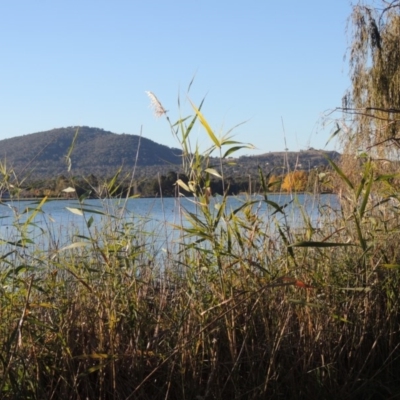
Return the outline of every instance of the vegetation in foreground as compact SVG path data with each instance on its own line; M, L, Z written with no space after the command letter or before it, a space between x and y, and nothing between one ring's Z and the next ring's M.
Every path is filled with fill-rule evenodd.
M124 198L114 210L106 201L104 210L92 209L80 196L80 208L70 210L80 214L86 223L86 232L75 235L71 232L70 243L60 248L54 232L47 231L38 236L34 218L41 212L42 202L22 215L15 214L15 237L2 238L0 262L0 392L3 399L49 399L62 397L66 399L210 399L214 398L277 399L391 399L400 395L399 270L400 266L398 192L392 184L397 175L384 173L374 157L363 154L357 159L357 171L350 175L338 164L330 162L343 188L340 211L321 205L319 220L313 220L298 206L303 219L301 227L292 225L289 207L276 204L269 195L268 177L259 174L269 212L262 214L250 198L236 209L229 209L225 195L218 202L217 207L211 206L209 184L211 176L223 178L223 169L207 165L208 156L218 151L221 161L243 145L226 138L217 138L199 109L193 106L194 116L170 126L188 157L182 160L188 182L177 179L177 187L192 194L197 212L182 209L182 224L175 226L175 235L159 242L160 229L149 233L144 221L124 217ZM212 143L210 151L204 156L188 149L190 131L197 121L203 125ZM163 116L166 111L151 93L156 110ZM103 216L101 228L94 222L93 214ZM2 184L6 186L11 182L5 178Z

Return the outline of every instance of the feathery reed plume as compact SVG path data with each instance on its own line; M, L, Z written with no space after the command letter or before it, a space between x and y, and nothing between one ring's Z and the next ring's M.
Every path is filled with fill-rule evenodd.
M167 110L166 111L160 102L154 94L150 91L146 91L145 93L147 94L151 101L151 105L150 105L153 109L155 117L158 118L165 114L166 114Z

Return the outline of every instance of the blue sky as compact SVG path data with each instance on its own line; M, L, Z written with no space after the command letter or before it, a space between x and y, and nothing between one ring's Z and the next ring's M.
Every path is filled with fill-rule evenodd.
M165 120L154 118L145 91L153 91L168 111L172 122L180 116L193 114L187 98L197 104L206 96L203 113L217 135L221 135L237 124L248 121L233 131L236 140L253 144L257 149L245 154L255 154L283 150L286 145L291 151L309 147L324 148L332 126L323 127L321 118L326 111L341 105L341 99L349 84L346 63L343 59L348 44L345 29L351 6L347 0L290 0L273 2L264 0L230 1L203 0L137 1L74 0L64 1L44 0L38 1L20 0L0 2L0 46L1 52L0 95L0 139L67 126L83 125L102 128L117 133L139 134L141 130L144 137L172 147L178 147ZM200 126L193 133L192 141L204 148L210 143ZM188 95L187 87L194 76L194 82ZM182 101L180 111L177 103L178 95Z

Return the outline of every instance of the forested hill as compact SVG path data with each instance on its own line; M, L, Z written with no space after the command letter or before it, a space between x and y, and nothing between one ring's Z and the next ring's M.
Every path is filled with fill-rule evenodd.
M79 128L71 155L72 169L72 175L86 176L92 174L101 177L113 176L121 165L125 171L132 171L137 158L136 176L143 178L148 177L152 178L158 174L166 174L170 171L177 171L181 164L181 150L164 146L146 138L128 134L117 134L100 129L83 126ZM67 173L66 156L73 142L77 127L67 127L20 136L0 141L0 160L15 171L17 177L29 175L33 179L51 178ZM279 174L288 167L292 169L300 169L308 171L314 168L328 165L324 153L334 160L338 159L339 153L310 149L305 151L295 152L271 152L260 155L248 156L225 160L225 176L237 177L241 176L258 175L258 166L262 167L265 173L272 171Z
M181 164L181 150L168 147L137 135L125 134L117 134L100 129L83 126L85 127L72 127L62 128L20 136L0 141L0 160L6 160L7 165L12 168L18 173L30 171L32 176L44 178L67 173L66 156L72 144L77 128L78 132L71 155L72 169L74 174L79 175L95 174L103 176L114 174L117 168L122 166L126 169L132 169L137 159L137 165L143 167L177 165Z
M329 151L317 150L313 148L309 148L308 150L277 152L270 152L259 155L239 157L236 161L236 166L231 167L233 171L238 171L238 168L245 168L252 171L260 166L264 172L274 171L277 175L289 170L299 170L310 171L318 167L326 167L329 163L327 157L335 162L339 160L340 156L340 153L333 151Z

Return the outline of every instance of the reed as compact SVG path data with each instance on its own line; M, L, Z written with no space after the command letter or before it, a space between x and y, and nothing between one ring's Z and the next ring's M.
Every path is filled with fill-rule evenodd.
M400 392L398 381L399 350L399 217L397 192L388 179L375 173L372 162L366 161L359 182L350 181L338 165L331 162L333 170L346 187L339 210L320 205L320 219L313 222L294 196L292 205L303 220L301 227L292 225L290 207L278 205L269 194L268 178L259 173L264 193L261 201L268 205L268 212L262 212L252 197L245 198L237 208L229 208L226 195L214 200L209 189L210 176L223 178L223 160L244 146L228 137L218 138L199 109L193 105L194 116L168 125L186 151L183 163L189 182L178 180L179 196L190 193L197 212L182 209L182 223L172 226L177 235L165 239L163 252L159 251L157 241L160 231L150 231L142 219L130 224L125 208L127 199L122 199L115 208L106 201L102 210L92 208L83 195L78 206L70 211L81 215L87 227L86 234L71 232L70 242L62 246L57 243L55 232L42 230L40 238L49 244L42 247L36 237L35 217L39 214L46 199L14 218L15 238L1 238L0 269L0 391L2 399L200 399L225 398L364 399L395 398ZM199 122L210 139L210 149L203 154L189 146L190 130ZM220 164L211 166L210 155L218 151ZM12 184L8 171L3 177L2 186ZM94 214L102 219L101 228L93 222ZM159 107L159 115L167 115L156 97ZM382 181L390 189L382 195Z

